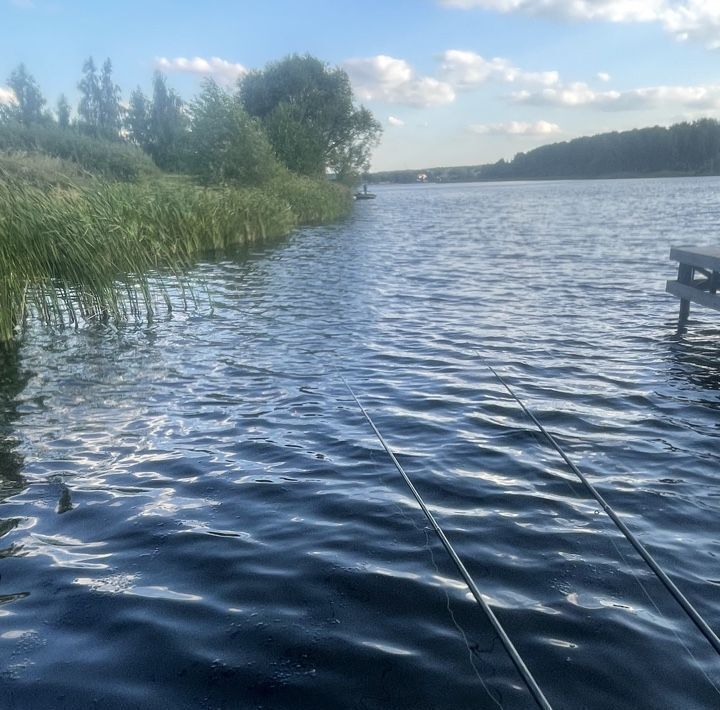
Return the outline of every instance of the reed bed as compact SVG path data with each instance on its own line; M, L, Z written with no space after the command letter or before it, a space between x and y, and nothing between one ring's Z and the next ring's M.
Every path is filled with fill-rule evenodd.
M272 181L269 185L270 191L278 197L288 202L299 223L305 225L318 225L339 220L348 214L352 206L352 193L344 186L297 175L287 172Z
M16 180L35 187L47 189L53 187L71 187L82 184L88 186L97 182L97 177L75 162L54 157L45 154L16 151L14 152L0 152L0 181Z
M348 191L338 186L288 175L262 188L199 187L183 180L164 179L138 183L97 183L91 186L39 188L11 176L0 180L0 343L13 340L29 315L50 326L74 325L93 319L121 321L151 317L157 308L158 284L168 277L181 280L187 269L206 255L285 235L298 225L336 219L348 213L351 203Z

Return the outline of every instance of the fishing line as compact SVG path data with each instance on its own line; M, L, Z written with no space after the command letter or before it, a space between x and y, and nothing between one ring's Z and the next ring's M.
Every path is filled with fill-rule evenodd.
M570 459L550 433L521 400L505 380L492 366L486 363L487 366L512 397L560 455L565 462L603 509L679 604L720 656L720 639L704 619L663 570L644 546L619 517L593 485ZM480 358L480 353L476 351Z
M504 646L507 652L539 707L545 710L552 710L551 706L496 616L480 592L477 586L446 536L384 438L344 377L340 377L378 439L407 485L456 566L471 593L483 610Z
M489 688L478 668L475 661L475 654L471 646L466 633L457 620L451 606L450 596L445 585L442 583L441 587L444 593L446 604L445 608L453 625L462 639L468 654L468 660L475 676L488 697L498 708L503 709L502 694L498 693L500 699L495 697L495 692ZM425 549L428 553L434 570L438 578L441 579L441 573L435 558L432 545L430 541L430 525L419 526L413 516L409 515L405 508L406 506L398 501L393 501L392 505L409 526L413 527L417 532L422 533L425 539ZM381 465L375 456L375 451L371 450L367 454L375 469ZM488 666L493 667L488 662Z
M468 660L478 680L488 696L499 709L503 710L502 702L497 699L485 682L475 663L474 652L468 640L466 633L457 620L451 606L450 596L444 584L442 587L444 593L446 604L446 609L453 624L462 638L468 654ZM441 574L430 543L430 529L425 525L421 531L425 533L426 547L430 556L432 564L439 578ZM418 528L413 522L414 527Z
M678 643L692 660L700 672L715 692L716 694L720 695L720 689L713 679L707 673L699 660L681 637L676 629L670 626L670 630ZM659 616L659 617L664 615L645 586L630 564L621 550L611 537L610 542L628 570L633 577L647 599Z
M466 633L457 620L451 606L450 596L445 585L442 583L441 587L444 593L446 603L445 607L451 621L461 637L468 653L468 659L474 673L482 687L492 702L501 710L503 706L502 701L497 699L486 683L475 663L475 654L471 646ZM425 541L425 546L438 579L441 579L441 573L433 551L433 547L430 541L430 533L431 529L427 524L420 527L397 501L393 505L406 522L418 532L424 533ZM369 451L371 460L373 452ZM488 666L493 667L488 662Z

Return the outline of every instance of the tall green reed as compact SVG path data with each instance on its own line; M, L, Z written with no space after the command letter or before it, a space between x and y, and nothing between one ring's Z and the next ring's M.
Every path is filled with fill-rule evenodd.
M350 195L342 188L289 175L262 188L201 188L180 179L164 179L135 183L117 183L43 189L9 176L0 180L0 342L13 340L28 315L48 325L58 326L96 319L121 321L152 316L157 307L157 279L168 275L182 280L183 273L202 256L285 235L299 224L324 222L341 217L350 210Z

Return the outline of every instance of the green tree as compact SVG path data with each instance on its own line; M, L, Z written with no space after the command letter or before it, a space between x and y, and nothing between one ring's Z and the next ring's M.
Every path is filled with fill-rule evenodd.
M22 62L10 75L7 82L15 97L15 103L6 108L6 113L9 118L16 120L25 126L45 122L45 117L43 113L43 108L46 102L40 91L38 84L32 75L28 73L25 66Z
M110 138L118 138L121 122L120 91L120 87L114 83L112 76L112 63L108 57L102 67L98 89L98 123L97 130L100 135Z
M200 94L191 106L191 120L189 138L188 169L207 182L233 182L245 185L261 184L277 173L279 167L271 146L259 121L249 116L237 99L221 89L213 80L206 80Z
M127 132L130 139L145 150L149 151L151 144L150 120L151 104L147 97L143 94L142 90L138 87L130 94L129 105L124 121Z
M149 152L158 166L164 169L180 169L184 156L187 121L182 100L172 89L168 89L165 78L160 72L156 72L153 81L153 96L149 119L150 137Z
M320 176L328 167L340 176L349 177L367 169L372 147L378 142L382 128L366 108L356 106L349 79L345 71L339 68L332 68L310 55L293 55L245 76L240 82L240 98L247 112L261 120L278 157L290 169L302 174Z
M109 58L104 62L99 75L92 56L83 65L83 76L77 87L81 90L81 98L78 109L79 121L81 129L91 135L117 139L121 123L120 92L119 86L114 83L112 76L112 64Z
M59 127L64 129L69 128L71 112L70 105L65 95L61 94L58 100L56 113L57 115L57 122Z
M92 57L89 57L85 62L82 69L83 75L78 85L81 94L81 98L78 107L79 125L82 130L93 135L97 134L99 124L100 106L100 83L97 72L96 66Z

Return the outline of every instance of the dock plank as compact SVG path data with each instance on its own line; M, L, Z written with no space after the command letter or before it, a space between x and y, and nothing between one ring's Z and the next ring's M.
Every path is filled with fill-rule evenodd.
M681 263L714 271L720 270L720 247L703 247L681 246L671 248L670 259Z
M668 280L666 286L667 292L680 298L689 301L720 311L720 295L712 294L689 285L680 283L675 280Z

